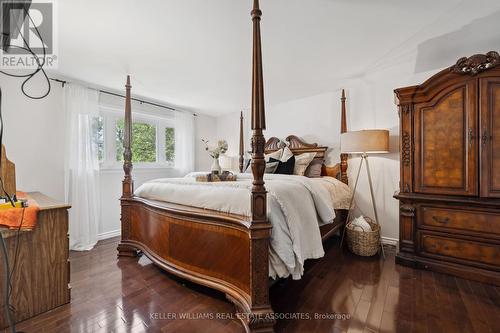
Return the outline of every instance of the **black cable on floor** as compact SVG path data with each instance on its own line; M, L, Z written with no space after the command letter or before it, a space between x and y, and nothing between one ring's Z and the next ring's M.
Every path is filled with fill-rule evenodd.
M0 232L0 245L3 258L2 263L4 274L7 276L4 280L4 307L5 313L10 330L11 333L16 333L15 324L13 320L9 303L10 285L10 281L9 274L10 270L9 267L7 250L5 240Z

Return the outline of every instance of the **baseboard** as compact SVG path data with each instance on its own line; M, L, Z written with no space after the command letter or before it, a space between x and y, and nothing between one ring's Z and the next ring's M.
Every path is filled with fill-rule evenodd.
M103 233L97 235L97 240L102 240L111 238L116 237L121 235L121 228L117 230L111 231ZM382 236L382 243L387 245L396 246L397 246L399 240L394 238L386 237Z
M116 237L121 235L121 229L116 230L102 233L97 235L97 240L102 240L111 238Z
M382 243L387 245L396 246L396 248L399 241L398 239L387 237L382 236L381 239Z

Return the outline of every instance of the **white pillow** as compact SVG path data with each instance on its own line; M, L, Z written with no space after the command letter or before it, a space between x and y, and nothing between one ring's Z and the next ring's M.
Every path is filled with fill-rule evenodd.
M267 162L271 159L269 158L273 158L279 161L281 158L283 153L283 149L280 149L276 151L265 155L264 157L266 162Z
M311 153L306 153L298 155L295 156L295 159L294 174L297 175L303 176L307 168L311 162L314 158L316 154L315 152Z
M268 174L273 174L276 170L278 166L279 162L270 162L266 163L265 173Z
M373 231L372 230L372 228L364 218L365 217L361 216L355 219L351 222L351 227L352 225L353 229L358 230L365 232Z
M294 156L293 152L287 147L285 147L284 149L283 147L283 152L280 161L282 162L286 162L293 156Z

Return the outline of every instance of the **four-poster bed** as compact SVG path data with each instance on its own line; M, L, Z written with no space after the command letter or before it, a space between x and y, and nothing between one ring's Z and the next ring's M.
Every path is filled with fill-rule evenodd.
M252 132L251 144L252 148L251 168L253 177L250 199L250 215L241 215L196 207L165 201L147 199L135 195L131 173L132 169L131 136L131 109L130 78L127 76L126 93L124 145L124 176L121 203L121 213L122 235L118 250L120 256L134 256L144 253L159 267L178 276L220 291L226 294L228 299L236 305L240 319L248 332L273 332L274 318L272 309L269 302L269 277L270 243L272 226L268 218L268 197L264 181L264 173L266 165L264 154L279 150L283 143L278 139L273 137L266 142L262 131L266 128L265 120L260 32L260 21L261 13L258 0L254 0L252 14L253 28L253 59L251 124ZM312 152L316 153L315 159L324 159L327 148L304 142L292 134L286 140L290 149L294 155ZM322 175L335 177L347 183L347 156L342 155L340 164L333 167L322 166ZM321 227L321 236L324 240L344 225L347 210L337 210L334 222ZM240 169L243 169L243 119L241 115L240 122ZM342 110L341 131L346 131L345 112L345 95L342 99Z

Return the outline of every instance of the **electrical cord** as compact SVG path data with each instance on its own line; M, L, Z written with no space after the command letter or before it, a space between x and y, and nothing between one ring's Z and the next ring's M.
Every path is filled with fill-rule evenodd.
M9 279L11 283L10 288L9 301L12 294L13 287L12 286L12 281L17 265L17 263L19 252L20 236L24 219L26 207L23 207L20 222L18 227L17 228L16 233L14 257L14 260L12 264L12 269L10 272ZM15 308L11 307L12 308L15 310Z
M21 85L21 90L24 95L29 98L37 100L42 99L49 95L51 91L51 85L50 80L43 67L46 61L46 49L44 41L38 29L29 13L29 11L25 9L26 18L28 17L34 28L42 44L43 54L42 62L40 59L33 51L30 47L21 31L21 27L17 26L20 35L24 43L28 47L24 47L10 44L6 46L9 48L14 48L21 49L31 54L35 60L37 64L37 68L33 72L26 74L14 74L5 72L0 70L0 74L1 73L7 76L19 78L26 78ZM26 85L33 77L40 72L42 73L47 83L47 91L43 95L39 96L35 96L31 95L26 92Z
M16 333L15 324L13 320L9 303L10 282L8 277L10 269L9 267L7 250L6 246L5 241L2 235L0 233L0 246L4 260L2 260L3 271L5 272L7 278L4 281L4 301L5 313L10 329L11 333Z

